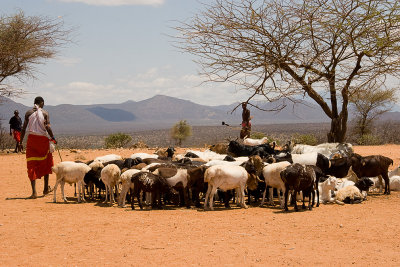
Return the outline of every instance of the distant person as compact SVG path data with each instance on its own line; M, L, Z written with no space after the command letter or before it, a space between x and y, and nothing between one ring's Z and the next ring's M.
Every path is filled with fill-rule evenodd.
M253 118L250 115L250 111L251 110L247 109L247 104L248 103L244 102L242 104L242 110L243 108L242 115L242 125L241 123L242 128L240 132L240 138L243 139L246 137L250 137L251 129L251 124L250 120Z
M31 180L32 194L29 198L37 198L36 185L36 179L40 179L43 175L44 179L44 186L43 195L48 194L51 190L48 184L49 176L52 172L51 168L53 165L53 157L50 148L48 134L54 143L57 143L54 137L50 124L49 116L48 112L42 109L44 105L44 99L39 96L34 99L34 107L26 112L21 134L21 139L20 143L22 144L26 131L29 131L26 148L27 170L29 179Z
M19 111L17 110L14 111L14 116L11 118L9 122L10 126L10 136L12 135L16 142L16 146L14 151L15 153L22 152L23 149L21 141L22 119L19 116Z

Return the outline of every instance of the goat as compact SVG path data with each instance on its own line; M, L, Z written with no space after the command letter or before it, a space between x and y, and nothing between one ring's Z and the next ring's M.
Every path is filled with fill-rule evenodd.
M65 203L67 200L64 194L64 186L66 182L70 184L74 183L78 183L78 202L81 202L81 193L82 195L82 200L85 201L84 196L84 181L83 181L85 174L91 170L89 166L84 163L78 163L70 161L59 162L56 166L52 166L52 170L56 175L56 183L54 187L54 193L53 202L56 202L56 193L58 184L61 184L62 197Z
M136 195L140 209L143 209L140 196L141 192L145 193L147 192L151 193L152 199L152 208L162 208L161 197L161 193L166 193L170 191L170 187L165 178L154 174L150 172L145 172L141 171L141 172L135 174L131 177L131 181L133 184L133 191L131 195L131 205L132 211L134 208L134 198ZM158 206L157 203L157 198L158 200Z
M239 201L239 206L244 208L248 208L244 200L244 191L247 184L250 189L254 190L257 186L257 181L255 176L249 174L244 167L238 166L232 166L216 165L212 166L205 171L204 182L208 182L208 187L205 198L204 208L206 211L208 203L211 210L214 210L213 205L213 198L218 188L224 191L235 189L237 190Z
M318 185L319 189L319 194L320 201L324 204L328 203L332 203L335 201L334 200L331 195L331 191L335 191L336 189L337 178L333 176L329 176L326 180Z
M118 155L114 154L108 154L110 155L100 156L95 158L94 161L98 161L104 164L104 163L115 160L122 160L122 157Z
M288 166L290 165L290 163L286 161L282 161L284 162L273 163L268 165L264 167L262 172L265 180L265 189L263 195L262 201L260 205L261 206L264 204L267 188L269 185L269 203L270 205L274 205L273 198L273 188L276 188L278 191L278 195L280 202L281 208L284 208L283 198L282 197L279 193L281 190L284 195L286 189L285 185L280 176L280 172Z
M105 185L106 191L106 195L105 202L109 201L108 200L108 194L110 198L110 205L112 205L114 201L114 197L113 188L119 183L120 179L121 171L117 165L113 164L109 164L102 169L100 178L103 182ZM118 188L114 188L116 189L117 198L118 196Z
M132 176L135 174L140 172L140 170L134 169L129 169L122 173L120 178L122 185L121 191L118 200L118 205L124 208L125 206L126 197L127 193L130 189L133 189L133 184L131 180Z
M260 139L254 139L245 137L243 141L243 144L246 145L251 146L255 146L263 144L268 143L268 137L264 137Z
M311 200L314 204L315 193L314 188L315 190L316 177L315 170L310 166L304 165L297 163L287 166L280 174L281 178L285 185L286 190L285 193L285 202L284 207L285 211L288 211L287 203L289 190L294 190L294 196L296 196L299 191L303 191L303 201L302 208L305 209L304 199L307 195L309 198L308 210L312 210ZM294 206L295 211L298 211L297 201L295 201Z

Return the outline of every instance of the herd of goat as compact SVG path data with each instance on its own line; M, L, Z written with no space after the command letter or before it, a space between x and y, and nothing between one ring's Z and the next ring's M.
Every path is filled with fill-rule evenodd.
M161 150L154 154L136 153L125 159L118 155L112 154L98 157L88 162L68 161L60 162L52 168L57 177L54 189L54 203L58 185L60 185L63 200L67 201L64 194L64 183L75 184L78 189L78 202L85 201L85 197L102 199L101 192L105 190L105 202L114 203L116 195L119 206L124 207L128 199L133 210L136 197L139 208L143 208L142 202L145 201L154 208L160 208L167 203L175 203L189 208L193 205L201 208L201 202L204 198L204 209L213 209L215 197L227 207L233 202L244 208L253 201L258 202L262 198L260 205L264 205L267 199L268 204L274 205L274 197L278 197L282 208L288 211L288 201L294 205L294 209L298 212L297 199L302 198L302 208L305 209L305 198L308 198L308 210L316 204L317 208L320 203L358 203L366 199L369 190L381 190L384 184L384 194L390 194L390 190L400 190L399 167L389 173L389 167L394 164L392 159L380 155L362 156L353 152L352 145L348 143L326 143L315 146L297 144L293 146L290 142L278 150L274 142L269 143L264 139L252 139L246 138L243 142L231 141L227 144L222 143L211 146L209 150L203 151L189 150L184 154L175 154L174 148L170 147L165 152ZM245 193L248 199L246 204Z

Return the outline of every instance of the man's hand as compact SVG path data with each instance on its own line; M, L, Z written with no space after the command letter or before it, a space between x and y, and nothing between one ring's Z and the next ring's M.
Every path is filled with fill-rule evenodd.
M53 137L52 136L51 141L55 144L57 144L57 142L55 138Z

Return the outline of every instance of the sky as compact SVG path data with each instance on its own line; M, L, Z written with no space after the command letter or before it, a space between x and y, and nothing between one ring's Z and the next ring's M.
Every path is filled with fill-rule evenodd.
M172 27L179 25L179 21L189 20L196 13L204 7L198 0L1 0L1 15L10 15L22 10L26 16L43 16L63 20L65 27L74 28L73 42L61 48L56 57L36 66L36 80L25 80L23 84L17 84L28 93L14 101L30 106L37 95L43 96L47 105L70 104L90 104L121 103L128 100L139 101L161 94L179 98L206 105L217 105L230 104L247 99L245 92L236 90L231 84L203 83L204 79L198 75L200 68L194 61L194 56L184 53L174 46L172 36L179 34ZM213 0L201 0L202 3L209 3Z

